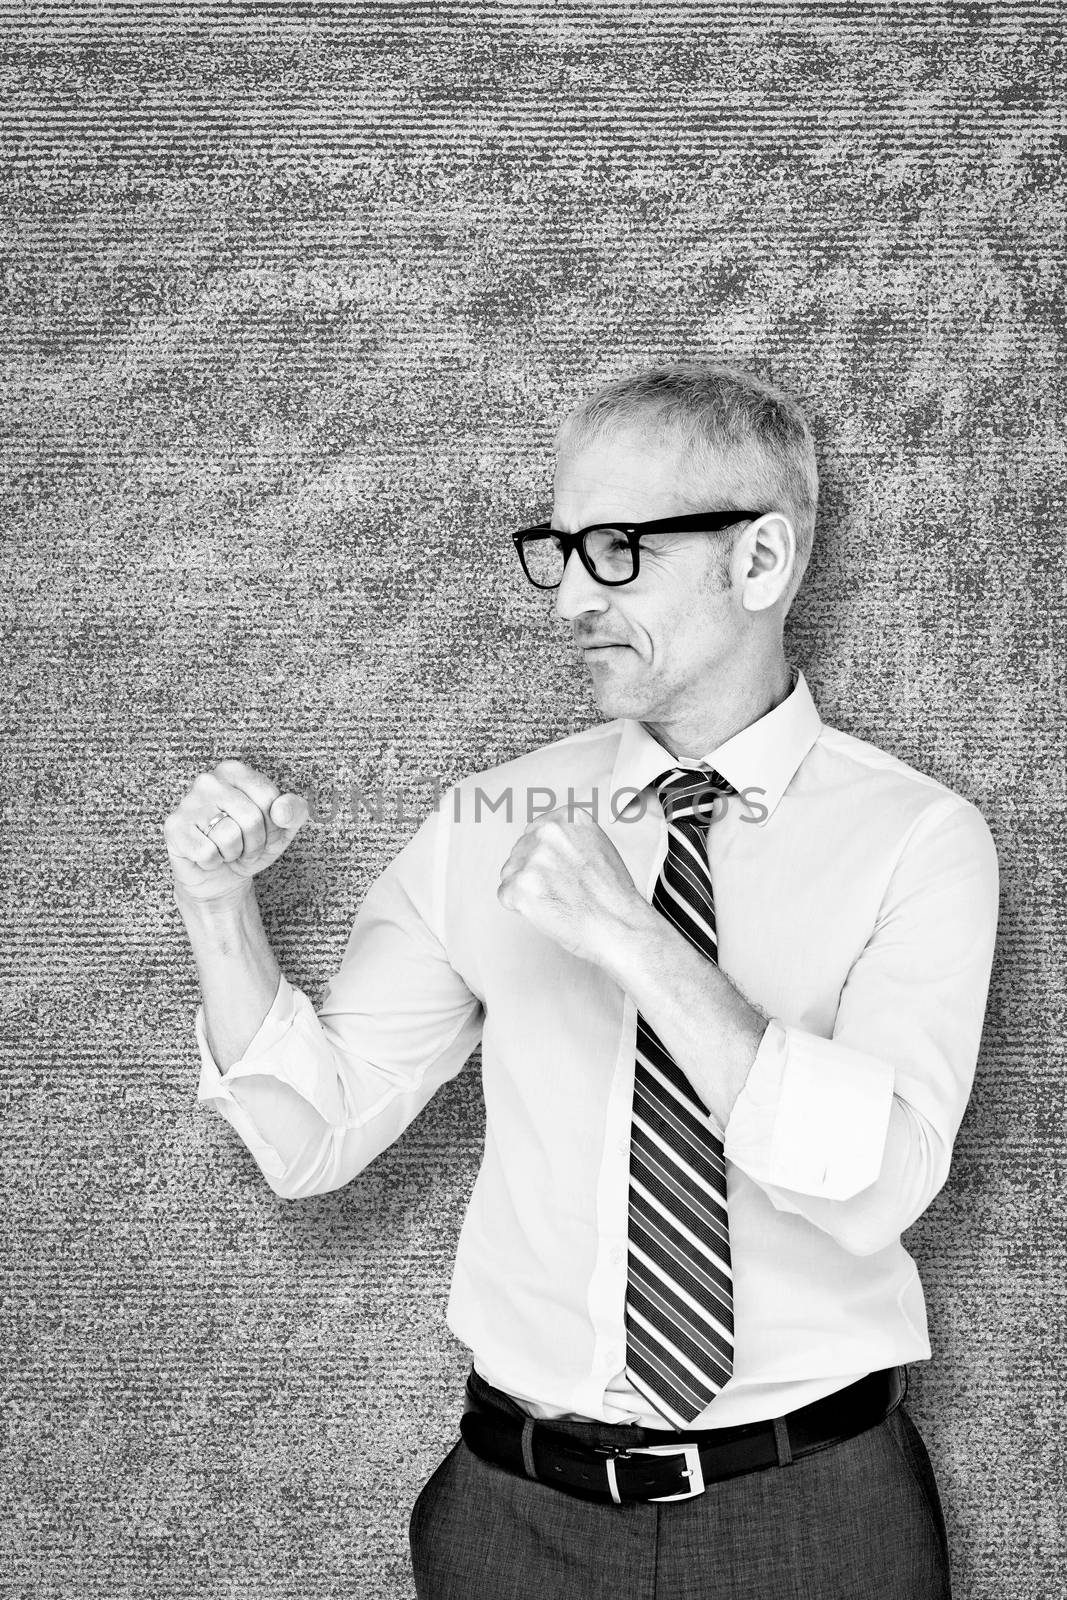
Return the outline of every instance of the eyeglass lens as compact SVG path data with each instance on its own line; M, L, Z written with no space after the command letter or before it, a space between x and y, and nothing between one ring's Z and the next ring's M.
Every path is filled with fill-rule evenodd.
M633 553L626 534L612 527L598 527L587 531L584 537L585 554L597 577L609 584L631 579L634 569ZM524 540L524 551L528 573L534 583L546 587L554 587L561 582L564 570L564 555L558 540L553 537Z

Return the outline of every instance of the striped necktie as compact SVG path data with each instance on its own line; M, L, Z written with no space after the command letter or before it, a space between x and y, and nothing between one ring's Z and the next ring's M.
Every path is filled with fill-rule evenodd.
M638 1015L630 1171L628 1283L626 1305L627 1377L659 1413L680 1429L701 1413L731 1377L733 1357L733 1305L723 1145L707 1125L707 1109L649 1025ZM715 794L735 792L716 771L672 768L654 781L667 819L668 848L651 903L711 962L717 959L716 920L705 838Z

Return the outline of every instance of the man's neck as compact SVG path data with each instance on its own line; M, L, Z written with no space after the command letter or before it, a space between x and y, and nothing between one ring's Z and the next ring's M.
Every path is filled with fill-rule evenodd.
M738 674L720 691L709 691L706 699L690 713L662 722L646 721L641 725L678 760L701 760L732 737L767 714L789 696L793 686L793 673L783 654L762 672Z

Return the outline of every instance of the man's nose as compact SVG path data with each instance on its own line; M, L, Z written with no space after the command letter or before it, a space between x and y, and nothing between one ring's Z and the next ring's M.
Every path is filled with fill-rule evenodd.
M609 598L603 585L597 583L584 566L576 550L572 550L566 561L563 576L556 591L555 610L558 617L569 622L586 612L593 611L602 612L607 609Z

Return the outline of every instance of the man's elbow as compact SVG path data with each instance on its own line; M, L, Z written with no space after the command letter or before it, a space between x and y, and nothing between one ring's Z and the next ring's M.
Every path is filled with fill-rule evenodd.
M852 1256L871 1256L898 1243L901 1236L929 1206L947 1179L951 1152L937 1138L927 1137L920 1152L912 1151L911 1161L901 1167L887 1159L875 1181L867 1188L835 1206L826 1226L839 1245Z
M277 1198L287 1201L307 1199L342 1187L348 1178L339 1172L332 1138L326 1136L312 1148L304 1148L287 1160L275 1151L257 1153L257 1165L268 1186Z
M310 1194L319 1191L308 1191L287 1177L276 1178L264 1173L268 1185L275 1196L279 1199L287 1201L293 1201L310 1197Z
M867 1214L856 1208L851 1211L843 1210L841 1214L828 1229L837 1244L850 1255L857 1257L872 1256L896 1244L899 1240L902 1229L900 1221L894 1217L884 1215L880 1211Z

